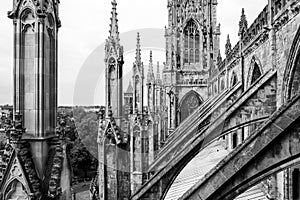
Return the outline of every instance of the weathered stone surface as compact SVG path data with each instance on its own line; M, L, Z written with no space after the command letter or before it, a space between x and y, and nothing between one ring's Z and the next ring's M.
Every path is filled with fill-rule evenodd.
M297 120L287 120L285 113L293 110L293 106L297 105L300 100L300 95L286 107L274 114L274 117L267 121L262 128L257 130L254 134L247 139L243 145L235 150L226 158L227 162L219 166L213 170L200 182L187 193L180 199L190 199L190 192L194 195L201 194L206 194L203 199L230 199L236 196L246 189L252 186L254 180L257 181L262 180L277 170L282 170L279 163L285 162L289 163L292 158L292 155L294 160L300 156L300 149L298 144L299 140L299 134L295 134L299 129L298 125L300 117L296 112L293 117ZM220 176L220 171L224 173L230 172L231 176L221 184L216 185L215 189L208 191L206 186L214 182L212 181ZM244 148L253 149L252 154L248 157L243 156ZM274 128L268 128L274 126L279 127L278 124L282 124L280 129L274 133ZM255 139L255 146L250 142ZM290 149L290 152L285 150Z

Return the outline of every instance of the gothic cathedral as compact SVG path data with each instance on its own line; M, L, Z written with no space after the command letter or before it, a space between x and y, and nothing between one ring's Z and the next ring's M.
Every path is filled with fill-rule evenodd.
M125 93L123 93L122 79L123 75L123 48L119 37L117 13L117 2L112 0L112 13L109 36L106 42L105 50L106 82L106 108L100 111L100 116L98 142L99 172L94 185L91 189L93 199L108 200L127 199L138 190L140 186L150 179L152 174L149 168L157 156L158 150L163 147L165 142L177 126L182 122L209 97L209 89L208 85L210 76L218 71L217 64L220 59L220 26L217 22L217 1L204 1L200 0L186 1L168 1L168 26L165 30L166 48L166 62L162 65L163 70L161 74L160 63L154 64L152 52L150 52L149 67L146 76L141 55L141 36L137 32L136 55L132 70L132 79ZM154 74L155 64L157 68Z

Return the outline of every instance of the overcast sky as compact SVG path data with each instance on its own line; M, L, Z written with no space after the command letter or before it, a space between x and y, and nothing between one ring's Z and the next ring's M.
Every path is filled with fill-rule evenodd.
M86 104L104 104L103 91L103 74L99 74L98 84L94 100L91 101L88 96L82 95L78 101L74 100L74 91L84 64L91 63L91 53L95 57L97 53L96 48L101 53L101 46L107 37L109 28L111 5L109 0L61 0L60 7L60 17L62 22L62 26L59 32L59 105ZM126 33L130 34L145 28L154 28L161 31L167 23L167 10L166 8L167 0L117 0L118 4L119 31L126 37ZM7 18L7 11L12 10L12 0L1 0L0 13L0 99L0 104L12 103L12 51L13 39L12 20ZM237 42L238 24L243 6L250 25L267 4L267 0L219 0L218 13L218 19L221 24L221 51L224 52L224 45L227 34L230 34L233 45ZM125 45L126 54L125 59L127 70L131 70L131 66L134 56L134 48L131 47L127 49ZM164 53L157 45L153 45L154 51L156 47L158 48L154 56L154 60L162 62ZM148 62L148 53L151 46L147 45L143 50L143 54L144 62ZM161 35L157 41L163 41L163 35ZM98 65L103 68L103 63ZM128 85L124 85L125 90ZM90 62L87 61L89 57Z

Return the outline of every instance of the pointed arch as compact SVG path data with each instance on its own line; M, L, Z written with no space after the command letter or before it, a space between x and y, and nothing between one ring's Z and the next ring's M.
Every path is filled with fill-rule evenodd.
M220 82L220 91L223 91L225 88L225 82L223 77Z
M26 187L17 179L15 179L10 182L5 190L4 197L4 199L9 200L20 199L29 200L30 198L29 194L30 192L31 191L27 191Z
M238 78L235 71L233 71L231 76L230 85L231 88L235 86L238 82Z
M282 98L284 103L300 92L300 28L298 28L298 30L294 38L293 44L292 44L289 56L287 60L287 64L284 75L283 80L283 86L282 90L283 90L282 94L283 94Z
M202 104L203 100L199 94L193 90L192 90L186 94L185 95L182 99L180 105L180 122L184 121L187 117L191 114Z
M108 90L107 94L108 96L108 106L112 106L112 99L116 97L116 88L117 82L116 84L117 78L116 63L116 59L113 57L112 57L108 59L108 73L108 84L107 82Z
M249 87L258 79L260 78L263 73L263 69L260 61L256 56L253 56L250 63L250 68L248 74L247 82L247 86Z

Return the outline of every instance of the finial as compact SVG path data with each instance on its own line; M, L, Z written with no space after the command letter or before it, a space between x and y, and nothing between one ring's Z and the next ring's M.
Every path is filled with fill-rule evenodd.
M153 68L153 60L152 51L150 51L150 56L149 65L147 77L147 82L149 83L154 81L155 80Z
M227 40L225 46L225 52L226 58L228 56L231 51L232 47L230 39L229 34L227 36Z
M242 8L242 13L241 18L239 24L239 36L243 34L242 33L248 29L248 22L247 22L244 8Z
M137 35L137 39L136 52L136 62L137 64L141 64L141 50L140 39L140 35L138 31Z
M153 61L152 51L150 51L150 58L149 62L152 63Z
M116 0L112 0L112 10L111 15L112 13L110 28L110 37L114 38L118 40L119 40L118 24L117 13L116 9L117 10L116 6L117 6Z

